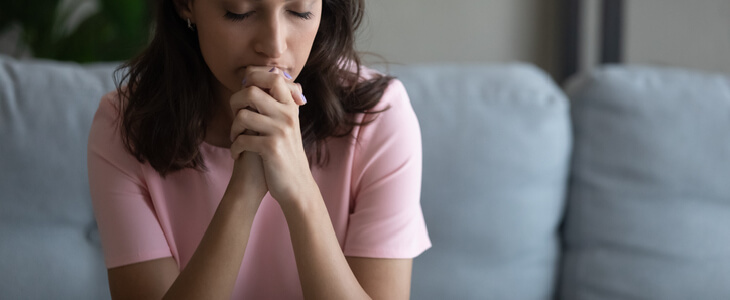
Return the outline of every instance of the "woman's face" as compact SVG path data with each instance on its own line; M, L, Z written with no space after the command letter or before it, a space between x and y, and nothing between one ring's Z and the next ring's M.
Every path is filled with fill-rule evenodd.
M232 93L240 89L246 66L274 66L288 73L295 78L303 68L307 60L320 24L322 9L322 0L197 0L188 5L191 22L195 24L203 57L207 65L220 83ZM186 19L184 11L181 15Z

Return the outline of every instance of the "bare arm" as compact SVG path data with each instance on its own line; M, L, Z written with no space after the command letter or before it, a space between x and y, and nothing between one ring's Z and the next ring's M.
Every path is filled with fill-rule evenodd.
M174 259L170 257L109 269L108 273L111 295L115 299L230 299L249 237L254 216L266 191L263 176L255 174L261 169L260 157L253 153L244 153L235 163L233 176L229 185L199 245L185 269L180 272ZM244 191L243 186L250 187Z
M298 270L305 298L313 299L409 299L411 276L412 259L385 259L350 257L346 258L341 250L324 203L321 199L306 207L291 207L283 208L288 222Z
M298 108L301 103L292 95L301 95L301 88L279 74L277 69L250 67L246 69L246 83L241 93L232 97L232 102L241 107L252 107L256 110L241 110L239 114L241 127L258 132L257 136L243 136L231 146L232 152L250 151L261 154L267 186L272 197L280 204L288 224L297 267L304 296L308 299L368 299L372 297L392 299L407 298L410 290L410 260L388 260L351 258L352 268L341 249L320 191L312 175L302 143L298 117Z
M374 258L352 257L346 257L348 263L354 274L362 287L374 299L410 299L410 293L412 266L413 259L386 259Z

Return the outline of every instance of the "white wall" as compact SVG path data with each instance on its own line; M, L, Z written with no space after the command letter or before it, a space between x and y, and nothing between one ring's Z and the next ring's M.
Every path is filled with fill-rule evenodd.
M554 69L557 43L556 33L557 27L554 16L557 11L554 0L366 0L367 14L363 29L358 40L358 48L363 51L371 51L381 55L389 61L395 63L446 62L480 62L525 61L535 63L546 69Z
M630 63L648 63L675 66L730 73L730 0L627 0L626 41L625 49L626 53L626 61Z

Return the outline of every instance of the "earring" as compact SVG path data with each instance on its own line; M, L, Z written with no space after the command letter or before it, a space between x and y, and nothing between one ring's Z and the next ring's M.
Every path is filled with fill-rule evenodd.
M185 19L187 20L187 27L192 31L194 31L194 29L191 22L189 18Z

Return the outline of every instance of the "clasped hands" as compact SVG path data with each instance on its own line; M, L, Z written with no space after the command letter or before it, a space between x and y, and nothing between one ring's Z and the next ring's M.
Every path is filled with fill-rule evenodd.
M244 184L243 188L254 192L257 199L263 198L267 191L283 206L296 201L306 195L308 191L318 190L311 173L307 156L303 147L298 112L299 106L306 104L301 85L294 82L290 75L283 70L273 67L256 67L247 67L241 89L233 94L230 99L230 106L234 115L230 136L232 143L230 150L232 157L235 161L231 184Z

